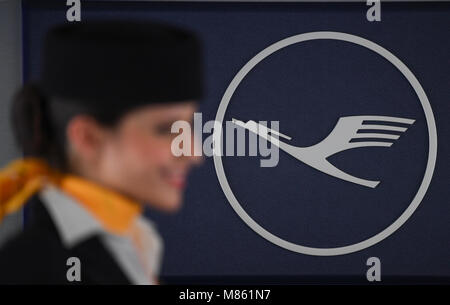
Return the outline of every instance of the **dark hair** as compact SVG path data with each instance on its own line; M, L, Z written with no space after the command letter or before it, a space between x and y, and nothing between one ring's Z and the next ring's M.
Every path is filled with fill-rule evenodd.
M54 168L64 172L69 172L71 171L67 156L66 146L66 130L68 122L75 116L81 114L86 114L91 116L100 124L111 127L115 125L120 117L106 116L101 112L81 106L80 103L71 103L66 100L62 103L63 98L45 96L38 86L34 84L27 84L20 89L14 96L12 105L11 122L16 143L22 151L24 157L36 157L44 159Z

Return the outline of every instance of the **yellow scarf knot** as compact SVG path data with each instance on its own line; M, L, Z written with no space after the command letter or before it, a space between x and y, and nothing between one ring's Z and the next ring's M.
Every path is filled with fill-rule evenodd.
M28 198L41 189L45 182L51 182L55 184L58 184L61 177L61 174L51 168L42 160L35 158L27 158L16 160L10 163L0 171L0 222L5 215L15 212L20 209L24 204Z

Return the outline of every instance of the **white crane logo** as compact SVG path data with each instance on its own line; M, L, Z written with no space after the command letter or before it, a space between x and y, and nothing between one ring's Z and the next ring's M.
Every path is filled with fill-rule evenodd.
M258 223L249 215L235 196L226 176L221 155L214 155L214 163L218 179L222 189L231 206L240 218L253 230L262 237L274 244L291 251L308 255L327 256L341 255L356 252L376 244L395 232L410 218L421 202L430 184L435 167L437 152L437 135L435 121L429 100L419 81L405 64L392 53L379 45L371 41L358 36L339 32L310 32L287 37L270 45L251 58L239 71L231 81L223 96L217 111L216 118L217 123L223 124L226 111L235 91L241 82L251 70L267 57L280 50L295 44L316 40L328 40L341 41L354 44L365 48L382 57L394 66L405 78L414 90L423 111L428 132L428 156L425 171L418 189L409 205L395 221L374 235L353 244L327 248L312 247L294 243L284 239L270 232ZM292 138L253 121L244 122L234 118L234 123L253 132L269 141L293 157L319 171L345 181L371 188L376 188L381 181L375 180L368 180L353 176L336 167L327 160L332 155L351 149L363 147L390 147L416 120L411 118L371 115L339 117L335 126L328 136L318 143L309 147L297 147L287 143ZM221 143L221 136L219 132L216 136L217 143Z
M337 153L350 149L365 147L390 147L401 135L384 132L405 132L408 128L393 125L392 123L408 125L414 124L415 120L411 119L386 116L348 116L346 117L340 117L331 133L319 143L308 147L302 147L294 146L279 140L279 138L291 139L292 138L251 120L245 123L237 119L233 119L234 123L260 136L287 153L302 162L322 172L334 177L350 182L372 188L374 188L381 182L363 179L351 175L337 168L328 161L327 158ZM362 130L369 130L374 132L369 133L365 132L358 132ZM376 124L364 124L369 121L378 123ZM357 141L351 142L355 139L361 139Z

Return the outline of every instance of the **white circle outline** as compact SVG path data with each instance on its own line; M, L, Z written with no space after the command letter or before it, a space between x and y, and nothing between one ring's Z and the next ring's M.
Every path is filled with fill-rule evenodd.
M340 32L321 31L299 34L285 38L269 46L260 52L247 62L235 76L224 93L218 108L215 120L222 125L226 110L234 92L245 76L260 62L268 56L277 51L292 44L313 40L324 39L338 40L353 43L364 47L382 56L397 68L409 82L415 91L421 103L426 119L429 138L429 148L427 164L422 182L411 203L401 215L389 226L372 237L357 243L345 246L332 248L318 248L302 246L282 239L266 230L249 216L238 202L229 185L224 170L221 156L214 154L213 159L217 176L222 189L231 206L241 219L254 231L267 240L278 246L294 252L310 255L321 256L331 256L347 254L362 250L376 244L389 236L402 226L414 212L421 202L431 182L435 166L437 154L437 134L434 116L430 103L422 87L417 79L407 66L388 50L371 41L358 36ZM216 144L221 152L222 134L213 136L220 141ZM214 133L220 132L214 129Z

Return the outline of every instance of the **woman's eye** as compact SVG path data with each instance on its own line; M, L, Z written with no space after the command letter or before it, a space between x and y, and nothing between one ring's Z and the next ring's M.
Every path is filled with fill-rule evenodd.
M156 125L153 130L158 135L175 135L178 133L172 133L172 126L173 122L171 120L170 122L166 122Z
M156 133L161 135L165 135L173 133L171 131L171 125L164 125L162 126L157 126L156 129Z
M176 132L172 132L172 126L175 121L161 124L157 125L156 126L154 129L155 133L159 135L167 135L176 136L182 131ZM188 122L192 130L193 130L193 120L190 120L186 122Z

